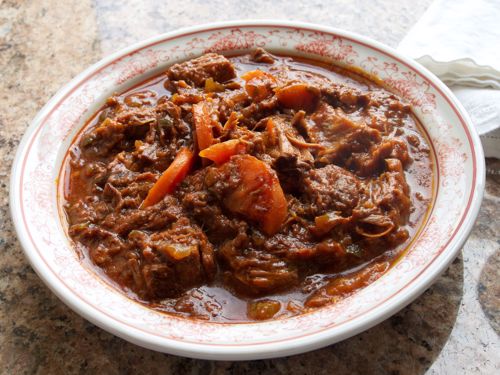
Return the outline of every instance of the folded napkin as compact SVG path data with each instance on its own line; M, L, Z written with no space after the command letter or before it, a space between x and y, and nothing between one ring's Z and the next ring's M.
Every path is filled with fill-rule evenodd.
M467 110L481 138L486 156L500 158L500 0L436 0L400 44L398 49L414 58L429 69L448 85Z

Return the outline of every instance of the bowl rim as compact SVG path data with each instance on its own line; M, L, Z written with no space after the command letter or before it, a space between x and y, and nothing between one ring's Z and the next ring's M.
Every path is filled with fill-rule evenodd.
M57 91L32 120L19 145L12 166L10 184L10 211L16 232L24 252L32 267L48 287L68 306L89 321L118 336L147 348L187 356L206 359L229 359L234 360L278 357L313 350L334 342L344 340L381 322L407 305L427 289L431 284L447 267L455 257L469 235L479 211L485 184L485 161L480 139L467 113L448 87L433 74L418 63L392 48L362 35L332 27L301 22L268 19L264 20L239 20L211 23L180 29L140 41L103 58L83 71ZM18 208L21 202L19 190L22 172L21 166L26 147L41 123L57 102L65 98L79 83L98 70L110 64L121 57L150 45L200 32L229 27L290 27L330 33L366 45L400 61L421 74L439 89L458 116L462 118L472 146L473 166L476 170L475 184L471 186L470 206L455 229L454 235L454 243L448 243L443 251L416 279L405 286L405 292L396 294L366 314L359 316L337 328L335 335L331 334L331 328L305 336L257 345L231 345L209 346L205 344L183 342L171 339L156 337L117 321L84 302L68 288L61 285L33 248L22 220Z

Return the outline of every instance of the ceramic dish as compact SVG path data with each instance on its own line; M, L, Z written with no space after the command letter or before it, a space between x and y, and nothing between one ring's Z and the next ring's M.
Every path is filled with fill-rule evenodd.
M80 74L56 94L34 119L20 144L12 170L10 200L12 216L22 247L36 272L60 299L85 318L113 334L150 349L186 356L210 359L240 360L283 356L311 350L345 339L378 323L401 309L425 290L455 257L469 234L478 212L483 192L485 167L481 144L464 110L445 85L423 67L388 47L361 36L327 27L292 22L272 21L236 21L192 28L158 36L111 55ZM195 57L209 51L233 54L246 52L257 47L263 47L273 52L302 56L359 68L380 78L386 86L411 103L431 142L435 172L432 208L418 236L414 239L405 255L381 278L339 303L321 308L313 312L286 319L246 324L212 323L171 316L150 309L133 301L100 279L96 272L80 261L67 235L58 200L58 179L63 158L73 138L89 118L112 93L121 92L157 74L173 63Z

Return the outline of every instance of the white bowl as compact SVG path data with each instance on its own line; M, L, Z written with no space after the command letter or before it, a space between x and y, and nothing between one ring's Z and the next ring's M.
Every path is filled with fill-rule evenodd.
M276 357L308 351L345 339L382 321L402 308L423 292L454 259L470 232L479 209L484 187L484 157L479 139L464 109L444 84L419 64L388 47L364 37L332 28L294 22L272 21L237 21L195 27L162 35L139 43L105 58L82 73L61 89L36 116L23 138L12 168L10 196L11 213L20 242L35 271L60 299L85 318L113 334L150 349L186 356L209 359L237 360ZM379 77L390 88L412 104L430 139L435 163L435 184L431 213L406 254L383 277L337 304L321 308L313 312L286 319L256 323L211 323L171 316L150 309L131 300L99 278L93 269L80 261L66 233L58 202L58 178L64 156L74 136L112 93L122 91L162 71L171 64L197 56L208 51L236 53L248 51L256 47L263 47L276 52L312 57L360 68Z

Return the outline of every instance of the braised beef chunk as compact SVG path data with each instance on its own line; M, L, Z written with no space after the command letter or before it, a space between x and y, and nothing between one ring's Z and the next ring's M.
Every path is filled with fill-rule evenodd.
M359 188L360 182L353 174L335 165L328 165L322 168L309 170L304 180L304 194L305 198L310 204L311 211L316 216L332 211L339 211L345 216L349 216L358 203L359 199Z
M161 298L178 296L184 291L199 285L204 281L209 281L213 279L216 269L214 258L213 248L202 231L187 218L181 218L167 230L152 234L149 238L147 245L141 248L142 252L148 252L142 270L148 295Z
M255 249L255 246L245 233L241 233L233 239L226 242L220 247L219 255L227 271L225 274L227 281L238 291L244 294L257 295L268 293L272 291L280 291L289 288L298 282L298 275L297 270L284 259L276 256L269 252Z
M69 230L70 235L89 248L89 255L94 263L100 266L107 266L112 264L113 256L122 252L126 247L122 239L117 234L104 229L97 225L86 223L72 225Z
M273 56L263 49L261 48L257 48L251 55L251 60L260 63L265 63L270 64L274 63L275 60Z
M429 150L409 106L394 94L354 72L299 58L281 57L259 48L249 54L229 58L213 52L169 67L164 75L122 94L111 97L73 145L67 157L69 176L63 177L69 233L79 253L103 271L108 278L134 298L163 312L212 321L241 321L275 319L296 315L342 299L382 276L414 236L431 200L432 172Z
M236 74L233 64L226 58L224 56L213 53L209 53L198 58L174 65L167 70L167 76L172 80L178 81L183 80L189 84L200 87L205 85L205 82L209 77L218 82L224 82L234 78Z
M135 209L122 209L118 211L115 210L102 219L101 223L104 228L108 228L121 235L125 235L134 229L155 230L163 228L176 221L182 213L182 209L176 199L169 196L156 205L143 209L139 208Z
M80 145L88 154L105 157L116 148L123 149L127 147L127 143L125 135L128 126L110 119L106 119L103 123L83 136Z
M210 190L205 181L207 173L215 173L207 168L196 172L192 175L187 177L178 192L184 209L189 212L204 229L205 232L212 243L218 244L224 241L228 238L233 238L239 231L242 226L247 227L246 222L229 217L223 212L223 208L217 202L217 196Z
M392 222L397 225L401 225L405 223L409 214L411 206L411 202L409 196L409 187L405 179L404 173L401 161L397 159L386 159L387 171L383 173L377 178L369 181L363 191L366 196L365 205L362 209L366 207L367 211L373 212L374 211L384 213L391 218Z

